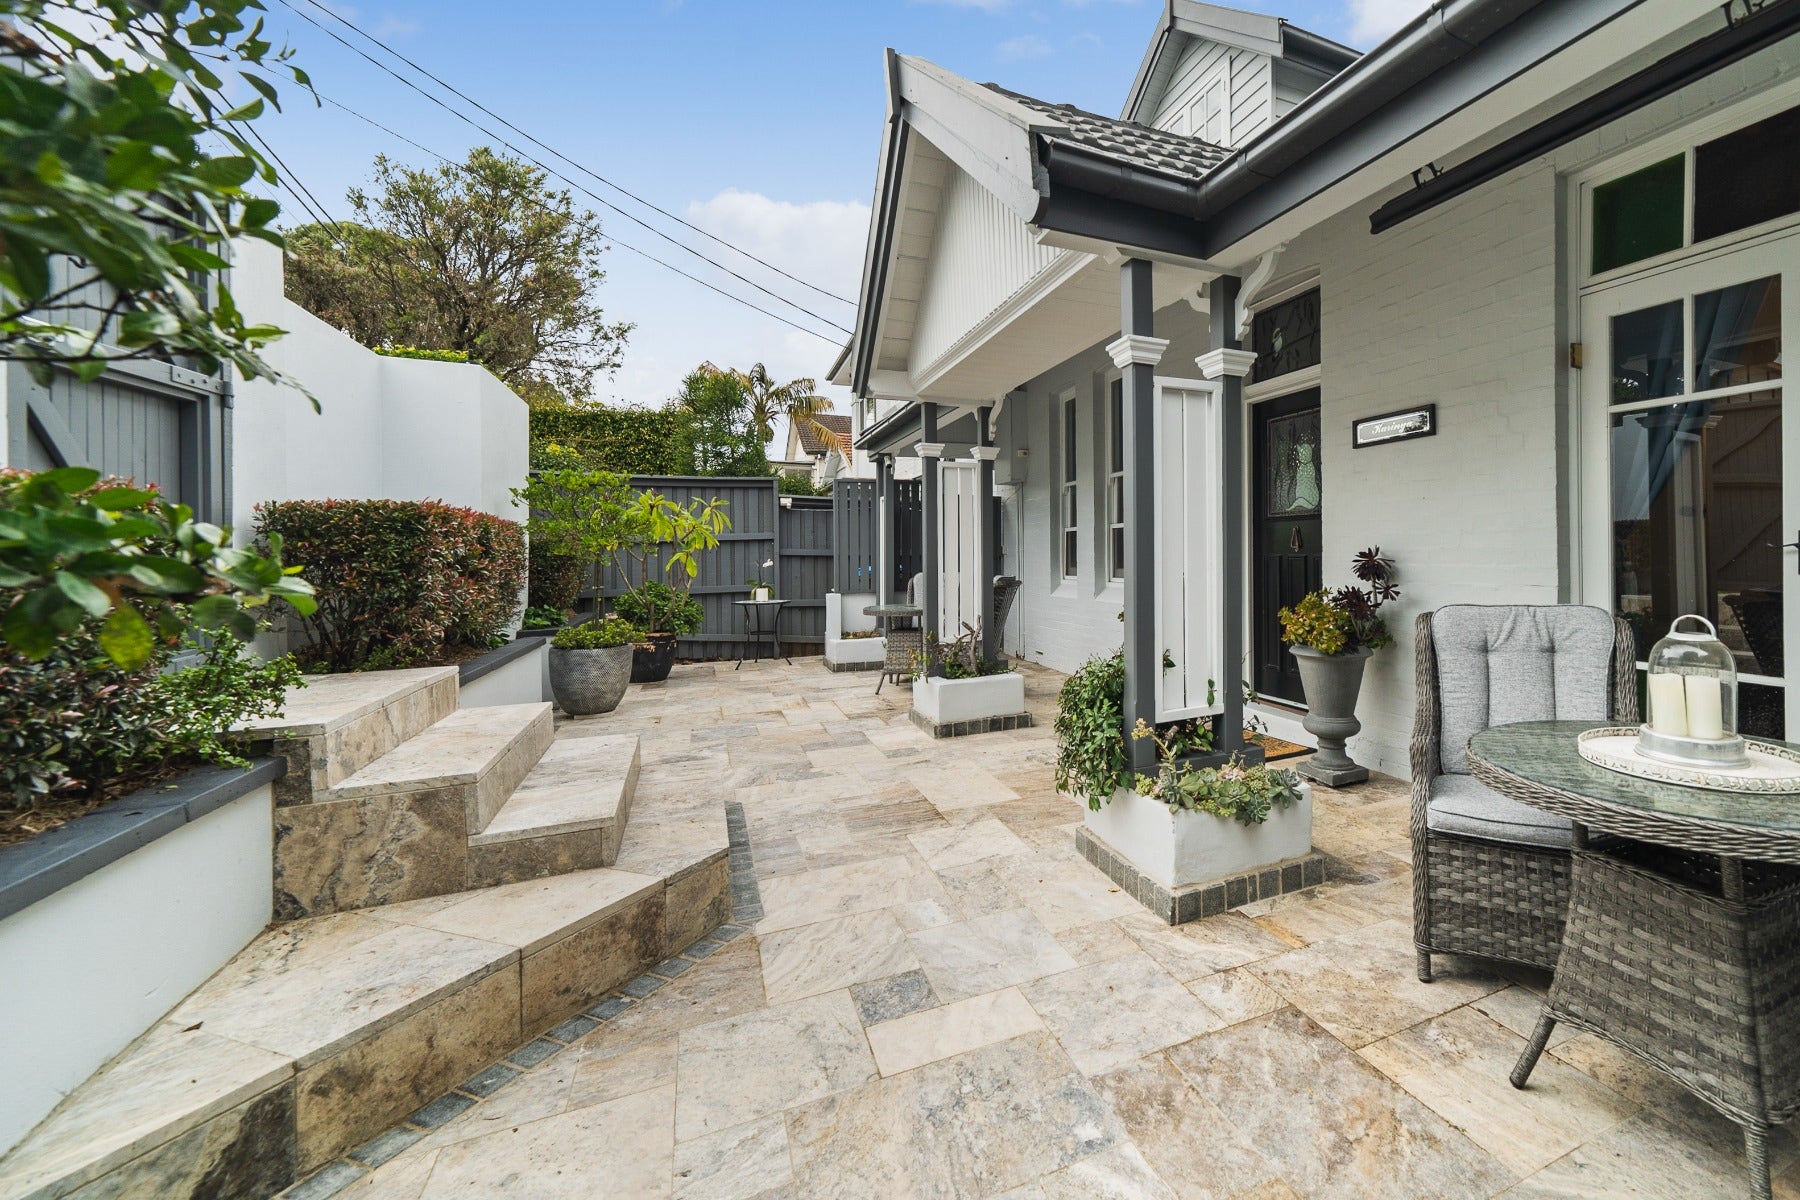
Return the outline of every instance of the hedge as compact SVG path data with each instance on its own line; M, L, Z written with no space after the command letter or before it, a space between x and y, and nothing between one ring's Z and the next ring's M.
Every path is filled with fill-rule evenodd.
M400 345L386 345L372 348L376 354L390 357L458 363L468 363L470 359L467 351L429 349Z
M526 576L527 555L523 530L518 524L480 512L435 501L327 500L269 502L256 507L259 535L281 534L286 561L304 566L304 577L315 586L320 608L310 619L291 614L307 636L295 655L307 668L335 672L408 666L440 660L456 647L487 647L506 631L517 611Z
M576 450L583 456L585 468L643 475L685 475L693 469L686 423L681 413L665 410L586 405L578 406L534 408L528 417L532 443L553 443Z

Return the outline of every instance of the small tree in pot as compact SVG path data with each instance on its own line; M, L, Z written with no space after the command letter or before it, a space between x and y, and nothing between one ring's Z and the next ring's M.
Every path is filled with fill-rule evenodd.
M719 535L732 527L722 499L694 499L684 506L653 490L641 493L621 513L623 532L612 557L628 590L615 601L615 609L641 626L645 637L632 673L635 682L655 682L667 678L674 661L678 637L697 632L705 618L701 603L690 594L699 572L698 554L719 546ZM667 581L654 577L659 566Z
M1344 744L1362 728L1354 713L1367 658L1393 640L1379 608L1401 595L1393 585L1395 565L1376 548L1364 550L1353 558L1353 573L1364 585L1312 592L1294 607L1279 610L1284 637L1297 661L1309 709L1302 725L1319 740L1319 752L1298 768L1301 773L1331 787L1366 781L1369 771L1349 758Z

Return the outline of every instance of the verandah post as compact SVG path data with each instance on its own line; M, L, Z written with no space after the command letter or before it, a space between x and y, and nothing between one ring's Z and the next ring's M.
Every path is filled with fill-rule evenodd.
M1155 756L1152 743L1129 737L1138 719L1155 724L1160 660L1156 629L1155 520L1154 370L1169 342L1155 337L1151 262L1133 258L1121 263L1121 336L1106 347L1122 374L1124 469L1124 683L1123 728L1133 766L1140 771L1152 770Z
M1221 558L1219 564L1221 587L1221 651L1219 660L1224 678L1217 681L1222 708L1218 721L1215 751L1224 755L1243 752L1243 681L1245 609L1244 498L1243 456L1244 438L1243 380L1253 366L1255 355L1241 348L1238 305L1241 283L1238 276L1220 275L1209 284L1212 349L1196 361L1206 379L1219 381L1221 452Z
M984 406L976 410L977 444L971 452L978 461L977 518L980 546L978 588L978 606L982 658L992 658L997 654L1000 636L993 619L998 555L998 526L994 519L995 483L995 462L999 450L994 446L989 424L992 408Z
M938 437L938 406L929 400L920 403L921 419L921 440L917 445L921 470L922 571L924 577L920 587L921 628L929 634L942 633L937 628L939 617L941 492L940 462L944 448Z
M895 575L897 551L896 534L896 502L892 456L887 454L877 455L878 487L877 580L877 603L890 604L896 601L896 584Z

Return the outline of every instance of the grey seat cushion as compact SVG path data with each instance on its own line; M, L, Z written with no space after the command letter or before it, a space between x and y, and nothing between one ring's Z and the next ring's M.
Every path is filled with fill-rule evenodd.
M1614 619L1602 609L1584 606L1491 606L1455 605L1439 608L1430 619L1439 685L1440 765L1446 775L1467 775L1466 746L1473 734L1493 726L1532 720L1606 720L1611 714L1611 667L1615 637Z
M1433 779L1427 810L1427 828L1437 832L1504 843L1518 843L1564 849L1572 845L1572 825L1567 820L1514 801L1496 792L1470 775L1442 775Z

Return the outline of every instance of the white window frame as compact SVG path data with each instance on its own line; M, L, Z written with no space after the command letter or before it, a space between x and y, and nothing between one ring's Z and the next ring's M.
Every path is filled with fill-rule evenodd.
M1058 436L1060 444L1058 502L1059 556L1062 579L1069 580L1078 578L1080 561L1079 484L1080 480L1079 405L1077 394L1073 389L1059 395ZM1075 547L1075 553L1071 556L1070 547Z

